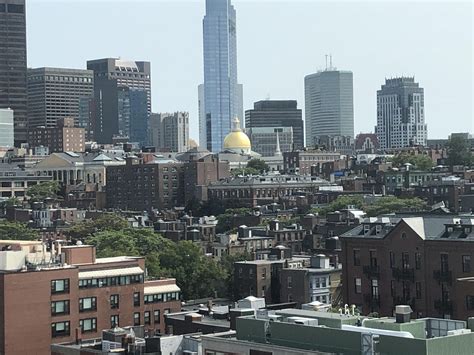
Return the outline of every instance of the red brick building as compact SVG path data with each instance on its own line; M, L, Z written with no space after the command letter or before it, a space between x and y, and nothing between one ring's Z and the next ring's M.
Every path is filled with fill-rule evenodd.
M164 313L180 311L180 291L173 279L145 281L145 259L138 257L95 258L95 247L90 246L54 247L49 251L38 241L0 241L0 330L0 354L50 354L50 344L100 337L102 330L116 326L144 325L159 332L164 332Z
M471 266L471 261L474 256L474 218L471 214L462 216L450 214L438 215L432 213L410 217L394 216L365 219L362 224L341 236L343 273L343 297L345 303L358 305L364 313L376 312L384 316L392 315L395 305L402 304L409 304L417 317L441 317L465 320L468 316L474 316L474 286L466 287L467 281L474 276L474 270Z
M56 127L46 127L42 126L31 129L28 133L28 142L31 147L36 147L43 146L48 147L50 153L59 152L64 152L68 151L73 152L85 152L85 129L74 126L74 118L62 118L58 120Z

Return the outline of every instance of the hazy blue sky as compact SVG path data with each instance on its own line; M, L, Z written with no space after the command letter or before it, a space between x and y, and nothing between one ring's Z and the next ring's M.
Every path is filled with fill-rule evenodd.
M304 109L304 76L325 67L325 53L333 54L333 65L340 69L353 70L354 76L355 133L373 131L376 120L376 91L388 76L413 75L425 90L425 109L429 138L441 138L453 131L474 131L473 46L473 2L383 1L277 1L261 0L257 1L233 0L237 15L238 61L238 79L244 86L244 110L251 108L254 102L263 99L297 99L300 107ZM28 63L30 67L50 66L84 68L88 59L111 57L152 61L152 103L154 113L181 110L190 112L191 125L190 136L198 140L197 85L203 81L202 54L202 20L205 10L205 1L152 0L148 1L27 0L28 42Z

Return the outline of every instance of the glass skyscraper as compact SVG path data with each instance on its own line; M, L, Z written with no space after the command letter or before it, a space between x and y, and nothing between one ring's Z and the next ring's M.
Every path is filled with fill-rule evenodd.
M236 11L229 0L206 0L206 14L203 20L204 71L204 83L199 89L200 135L200 145L213 152L218 152L222 150L223 141L225 137L231 130L231 119L237 116L242 119L243 110L242 97L242 87L237 81L237 58L236 35Z

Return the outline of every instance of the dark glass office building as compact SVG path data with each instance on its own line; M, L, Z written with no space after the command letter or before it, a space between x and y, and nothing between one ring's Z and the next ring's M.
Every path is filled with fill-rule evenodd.
M245 125L246 129L260 127L291 127L293 130L293 150L303 149L304 145L304 136L303 127L302 110L297 108L297 100L263 100L254 103L254 109L246 110L245 115Z
M147 115L147 119L151 112L151 73L150 62L125 60L113 58L106 58L104 59L92 60L87 62L87 69L94 71L94 99L96 107L95 109L92 127L94 134L94 139L99 143L112 143L113 136L127 136L132 140L131 133L146 130L147 124L137 127L133 126L142 123L142 118L134 120L131 115L130 90L143 91L146 97L144 102L140 99L135 100L143 102ZM135 112L140 111L136 108Z
M25 0L0 0L0 108L10 108L14 110L14 139L16 147L27 141L27 64L26 31Z

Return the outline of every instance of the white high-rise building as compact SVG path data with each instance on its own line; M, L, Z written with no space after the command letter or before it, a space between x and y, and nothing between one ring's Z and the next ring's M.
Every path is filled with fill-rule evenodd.
M377 123L375 130L381 149L400 148L419 145L425 146L427 139L427 124L425 123L424 104L424 90L414 81L414 77L399 77L401 78L386 79L385 83L377 93Z
M188 150L189 136L189 112L176 112L174 113L154 113L150 115L148 130L149 130L149 140L151 144L161 151L178 152L185 152Z
M329 69L305 76L305 117L306 139L306 146L310 147L318 144L320 136L345 136L354 137L353 83L353 75L351 71L341 71L329 66Z
M236 31L236 12L230 0L206 0L206 14L203 20L204 84L198 88L199 92L200 136L200 145L212 152L221 152L223 145L223 140L231 130L231 121L236 117L243 118L242 87L237 80L237 54Z
M14 111L10 109L4 109L0 108L0 147L13 147L14 143Z

